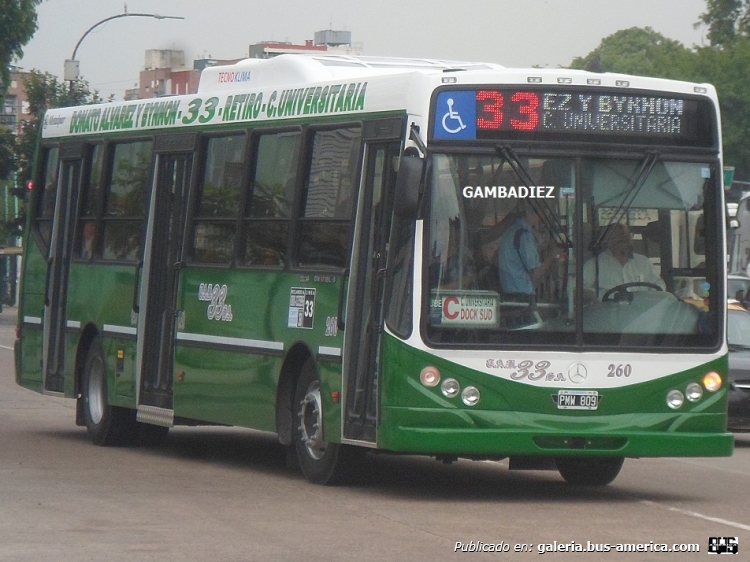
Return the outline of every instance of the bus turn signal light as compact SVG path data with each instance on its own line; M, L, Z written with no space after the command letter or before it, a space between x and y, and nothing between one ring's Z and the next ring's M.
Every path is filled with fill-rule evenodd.
M436 367L431 366L427 366L422 369L420 375L420 379L423 385L429 387L433 387L437 386L440 381L440 373Z
M721 387L722 383L722 376L713 371L706 374L703 378L703 386L710 392L715 392Z

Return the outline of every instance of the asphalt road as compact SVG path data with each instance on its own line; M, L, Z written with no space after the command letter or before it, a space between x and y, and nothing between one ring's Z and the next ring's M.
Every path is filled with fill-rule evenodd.
M509 472L506 463L460 461L449 466L425 458L381 456L370 459L360 480L352 486L331 488L311 485L285 463L285 451L270 435L229 428L175 428L162 446L147 448L99 448L89 443L85 430L74 425L74 401L39 395L15 386L13 369L14 308L0 314L0 561L241 561L441 561L470 556L472 560L528 560L540 557L540 550L558 549L542 555L544 560L701 560L707 556L709 537L737 537L741 560L750 552L750 435L738 437L734 457L715 459L628 459L618 479L605 489L583 489L567 486L556 472ZM698 544L699 553L657 553L661 545ZM611 546L608 553L577 554L570 551L580 544L582 548ZM643 552L616 553L616 544L643 545ZM510 553L467 552L478 548L510 548ZM513 553L515 546L531 551Z

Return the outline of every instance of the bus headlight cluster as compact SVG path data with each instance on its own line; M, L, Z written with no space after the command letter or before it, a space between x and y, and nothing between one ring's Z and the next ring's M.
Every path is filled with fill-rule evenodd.
M702 384L695 382L690 383L686 386L684 394L681 390L674 389L668 392L666 401L669 407L673 409L679 409L683 404L686 397L689 402L698 402L703 396L704 392L704 388L709 392L715 392L721 388L722 382L722 377L717 373L712 371L706 374L701 381Z
M455 398L460 394L464 404L468 406L474 406L480 401L480 390L474 386L467 386L462 391L460 383L454 378L447 378L441 382L441 375L438 369L433 366L425 366L420 373L420 381L424 386L432 388L440 384L440 388L443 395L448 398Z

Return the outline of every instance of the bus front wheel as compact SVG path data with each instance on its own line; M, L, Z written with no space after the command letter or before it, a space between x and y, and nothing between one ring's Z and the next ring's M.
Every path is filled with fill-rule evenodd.
M91 343L88 351L83 374L82 395L84 406L85 423L89 436L94 444L104 446L125 444L134 438L136 429L135 420L135 411L123 408L111 406L108 402L108 396L104 356L101 339L97 336Z
M321 396L320 381L314 359L309 358L303 366L296 386L295 395L294 445L299 465L303 474L310 482L326 485L334 485L342 483L347 478L351 460L355 452L352 447L340 444L327 442L323 440L323 406Z
M559 472L565 481L572 485L589 486L602 486L610 484L618 475L623 465L624 461L624 457L586 457L584 458L557 458L556 463Z

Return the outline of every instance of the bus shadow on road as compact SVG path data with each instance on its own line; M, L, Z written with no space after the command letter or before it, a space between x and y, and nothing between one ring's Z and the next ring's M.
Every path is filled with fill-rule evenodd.
M649 469L638 460L627 460L620 476L612 485L601 487L572 486L564 482L557 471L509 471L507 461L498 462L461 460L448 465L429 457L420 456L367 453L357 466L345 487L365 495L384 494L411 500L418 499L428 501L534 501L637 502L646 499L656 502L690 500L690 494L676 494L655 490L632 489L629 484L628 471ZM214 463L219 468L240 469L274 476L283 479L300 480L304 478L289 455L288 449L277 442L276 435L232 428L192 428L172 431L163 445L148 447L148 453L188 460Z
M293 472L289 470L287 458L287 448L280 444L275 435L243 429L210 427L212 428L181 428L173 429L162 443L150 445L142 445L137 448L154 455L169 456L190 461L213 463L220 467L238 468L287 475Z
M627 459L619 477L610 486L596 487L573 486L564 482L557 471L509 471L507 462L461 460L447 465L430 457L376 453L363 455L345 488L366 496L385 495L408 500L470 502L587 502L591 503L608 502L633 503L649 500L655 502L681 501L695 499L691 493L675 493L663 491L666 487L656 480L645 490L641 484L634 488L632 475L652 468L648 461L666 461L662 459ZM299 481L305 479L289 457L288 448L280 444L273 434L241 429L207 427L203 428L179 428L172 430L162 443L124 448L129 456L145 455L171 459L175 462L204 463L214 465L217 471L240 470L286 480ZM44 432L48 436L80 443L88 442L86 430ZM740 447L750 447L750 439L740 440ZM106 448L100 452L106 455Z
M500 462L463 460L447 465L430 458L419 457L376 455L368 457L360 479L353 486L367 493L372 492L422 500L483 502L487 501L520 502L612 502L634 503L647 499L654 501L686 499L686 495L637 491L629 488L624 479L618 484L618 480L608 486L598 487L573 486L565 483L557 471L509 471L507 461ZM622 474L628 471L627 460Z

